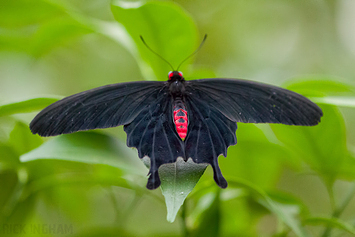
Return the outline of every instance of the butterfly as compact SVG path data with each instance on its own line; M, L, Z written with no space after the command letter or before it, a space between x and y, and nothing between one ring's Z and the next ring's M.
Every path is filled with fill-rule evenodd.
M147 189L155 189L161 185L158 170L161 165L175 162L179 156L186 161L190 158L196 163L203 163L210 164L213 169L215 182L222 188L227 188L227 181L223 176L218 164L218 155L226 156L228 147L237 143L236 132L238 122L249 123L277 123L291 125L313 126L318 124L323 114L321 109L314 103L300 94L275 86L247 80L214 78L186 81L180 71L170 71L168 75L168 81L140 81L108 85L86 91L67 97L52 104L41 111L30 123L31 132L43 136L52 136L71 133L84 130L113 127L123 125L127 136L127 146L137 148L140 159L146 156L150 158L149 178L147 184Z

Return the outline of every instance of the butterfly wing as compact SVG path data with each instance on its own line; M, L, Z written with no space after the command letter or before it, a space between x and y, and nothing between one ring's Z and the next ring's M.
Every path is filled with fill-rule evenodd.
M225 116L234 122L255 123L280 123L290 125L305 125L310 126L318 124L322 115L322 110L314 103L305 97L294 92L278 87L266 84L246 80L228 79L200 79L186 82L186 90L201 100L206 101L207 104L220 112Z
M167 87L162 90L159 93L156 100L149 104L145 109L140 112L132 122L124 126L124 129L127 134L127 147L136 147L140 158L147 156L150 158L150 168L147 186L148 189L154 189L160 186L160 180L158 172L158 169L162 164L175 162L178 157L184 157L184 146L183 142L179 137L175 129L173 122L173 118L172 99Z
M62 134L70 133L83 130L112 127L130 123L133 119L153 101L155 101L159 92L164 86L166 82L143 82L135 82L114 84L101 87L79 93L65 98L52 104L44 109L34 118L30 124L31 131L35 134L37 133L42 136L52 136Z
M226 157L227 148L237 142L235 134L237 127L236 122L255 123L279 123L291 125L315 125L319 122L322 115L322 110L315 104L305 97L291 91L281 88L265 84L243 80L227 79L200 79L186 82L186 102L188 106L189 114L189 124L185 150L187 158L191 157L195 163L210 163L214 171L214 178L216 182L220 187L224 188L228 185L218 166L218 156L222 154Z
M278 123L298 125L314 125L318 123L322 114L321 109L305 97L284 89L264 84L241 80L217 79L203 79L186 82L185 100L189 118L188 132L185 142L181 140L176 131L173 121L173 99L170 93L166 82L135 82L110 85L101 87L73 95L63 99L47 107L34 118L30 125L31 131L42 136L51 136L83 130L112 127L122 125L127 134L127 146L136 147L140 158L146 156L150 157L150 174L147 185L149 189L157 188L160 184L158 169L162 164L175 162L177 157L190 158L197 163L209 163L213 167L215 180L220 187L227 187L227 182L223 177L219 168L217 159L220 154L226 156L227 148L237 143L235 134L237 127L236 122L271 123Z
M237 124L226 117L213 107L209 106L208 102L203 100L194 94L190 95L187 95L186 100L187 106L189 113L189 120L188 133L185 142L185 146L186 158L191 158L196 163L207 163L212 166L214 173L214 178L216 182L220 187L225 188L227 187L227 182L222 174L218 164L218 156L222 154L226 156L228 147L237 143L236 135Z

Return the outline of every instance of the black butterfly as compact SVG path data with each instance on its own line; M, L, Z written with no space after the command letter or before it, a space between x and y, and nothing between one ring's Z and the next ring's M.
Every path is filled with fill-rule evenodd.
M168 81L141 81L109 85L82 92L65 98L49 106L40 112L33 120L30 125L31 132L44 136L51 136L76 132L82 130L113 127L123 125L127 136L127 147L137 147L139 157L149 156L150 160L150 168L147 189L154 189L160 186L160 181L158 169L162 164L175 162L179 156L186 160L190 158L196 163L206 163L212 166L216 183L223 188L227 188L227 182L223 176L218 164L218 156L222 154L226 156L228 147L237 143L236 134L237 122L252 123L278 123L290 125L301 125L310 126L318 124L322 115L322 110L314 103L305 97L291 91L270 85L245 80L229 79L204 79L185 81L180 71L171 71L168 76Z

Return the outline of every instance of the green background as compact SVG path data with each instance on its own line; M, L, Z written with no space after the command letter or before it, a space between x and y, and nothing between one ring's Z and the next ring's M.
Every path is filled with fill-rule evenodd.
M0 236L355 236L355 230L355 154L355 81L355 2L351 0L293 0L227 0L163 1L43 0L0 0ZM209 166L198 182L203 168L173 168L175 172L167 172L161 189L150 191L145 188L148 170L139 159L136 151L125 146L126 135L122 127L79 133L51 138L43 138L31 134L27 125L38 111L62 97L106 84L142 80L166 80L170 67L144 47L139 38L141 34L147 43L175 67L197 48L205 33L209 35L203 48L180 68L187 80L212 77L244 78L285 87L309 97L320 105L324 113L321 123L315 127L239 124L237 132L238 144L228 149L228 157L219 159L220 167L230 185L223 191L215 184ZM191 177L188 181L170 181L176 177Z

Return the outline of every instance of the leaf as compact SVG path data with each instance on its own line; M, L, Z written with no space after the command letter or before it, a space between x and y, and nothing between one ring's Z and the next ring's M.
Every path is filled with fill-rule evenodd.
M346 84L328 80L322 80L318 81L298 82L287 87L312 97L315 102L320 102L324 115L321 120L320 124L314 127L297 127L299 128L286 127L282 128L278 125L270 125L278 139L284 143L309 165L321 175L328 186L338 177L355 179L355 174L354 170L355 164L354 160L347 147L345 122L339 110L334 105L350 107L354 107L354 88ZM313 97L315 96L324 96L322 97Z
M161 181L161 189L164 196L167 208L167 220L173 223L179 210L187 196L193 189L206 169L207 165L203 164L195 164L190 158L186 163L182 158L178 158L176 162L162 165L159 169L159 174Z
M13 193L16 188L16 187L18 180L18 179L16 171L12 170L6 170L8 171L1 170L0 175L0 186L2 191L0 197L0 207L3 213L4 207L9 200Z
M47 106L55 102L61 98L58 97L41 97L39 98L35 98L22 101L18 102L10 103L2 105L0 105L0 116L6 116L15 114L20 113L27 113L36 111L42 109Z
M37 135L33 135L30 130L27 124L25 124L21 122L17 122L15 125L14 129L11 131L8 143L13 149L17 154L19 156L39 146L43 143L42 139Z
M304 222L304 224L312 225L316 225L331 226L337 228L338 228L354 235L355 235L355 229L352 225L341 220L337 218L316 217L315 217L311 217L313 218L307 218Z
M113 1L111 7L112 12L116 20L124 26L133 39L137 46L139 53L144 62L138 62L143 76L151 80L155 78L159 80L166 80L168 72L172 70L167 63L164 62L146 48L142 42L139 36L142 35L147 44L157 53L173 65L174 69L188 56L197 48L198 39L197 34L197 29L191 16L178 5L170 2L150 2L143 4L139 2L117 1ZM185 66L189 63L186 63L182 66Z
M308 236L307 232L305 231L296 215L299 214L299 208L295 205L289 205L280 203L273 200L265 191L258 187L245 180L241 179L235 179L229 181L230 187L240 188L241 187L245 188L250 191L256 200L258 200L263 205L270 211L275 214L278 218L280 220L292 229L297 236L304 237Z
M92 31L89 18L73 10L68 4L58 1L54 1L38 0L34 2L27 0L19 0L17 1L4 1L1 3L0 14L1 15L0 24L2 31L0 38L1 48L8 50L23 51L36 57L41 56L54 48L62 45L69 40L79 36L94 32Z
M30 49L31 54L37 57L41 56L54 48L62 45L68 41L76 38L83 35L88 34L94 31L88 26L74 19L70 16L65 16L63 17L54 19L50 21L43 23L36 32L31 39L32 43Z
M317 97L330 96L336 94L338 95L339 93L343 94L347 94L354 93L354 87L341 82L336 78L322 77L317 80L315 80L313 76L312 78L295 79L290 82L293 84L287 83L287 89L294 91L306 96L312 96Z
M313 97L309 98L314 102L316 103L323 104L334 105L340 107L346 107L355 108L355 96L353 97L347 96L349 97L341 96L329 96L327 97Z
M139 165L140 162L128 158L129 156L125 150L129 150L119 141L109 136L95 132L79 132L74 134L62 135L54 138L45 143L41 146L21 156L19 161L26 162L41 159L55 159L88 163L95 164L105 164L120 168L124 170L127 170L131 173L142 175L142 170L146 171L143 165Z
M192 236L196 236L197 237L201 236L208 237L215 237L219 236L221 220L220 199L220 190L216 191L218 192L213 193L213 197L212 201L207 209L202 213L200 222L197 229L192 233Z
M21 199L22 188L21 184L20 186L17 186L15 191L11 197L10 198L8 205L2 213L6 217L4 221L2 221L2 225L0 225L0 232L3 233L8 233L8 226L9 226L15 223L20 226L24 226L31 217L33 217L33 212L35 212L38 201L38 199L37 198L33 196L24 200ZM9 235L12 236L14 235Z
M321 120L321 123L313 127L295 127L289 126L271 125L272 129L279 140L292 150L324 178L326 182L332 183L340 172L344 161L348 157L348 151L346 145L345 123L338 109L332 106L324 105L320 108L322 108L324 115Z
M294 82L286 87L293 91L295 91L310 98L310 99L316 103L347 107L355 107L355 89L353 86L326 78L325 80L316 80L312 79L305 81Z
M11 169L17 169L18 167L19 159L18 155L14 149L8 145L2 145L1 143L0 148L0 155L1 159L0 164L0 172L4 170Z
M126 237L135 236L134 234L130 234L127 230L116 227L113 227L110 226L106 227L91 227L78 232L71 236L76 237L93 237L112 236L124 236Z
M300 160L291 153L276 139L268 125L259 125L238 123L238 128L237 132L238 144L228 148L228 155L225 160L222 156L219 160L220 166L223 174L227 177L236 177L245 179L262 188L269 188L274 187L280 176L284 163L296 169L300 166Z
M14 1L1 1L0 15L2 16L0 19L0 25L2 28L6 28L21 27L36 24L55 17L64 13L64 10L59 7L55 5L50 3L51 1L38 0L34 2L30 0L18 0Z

